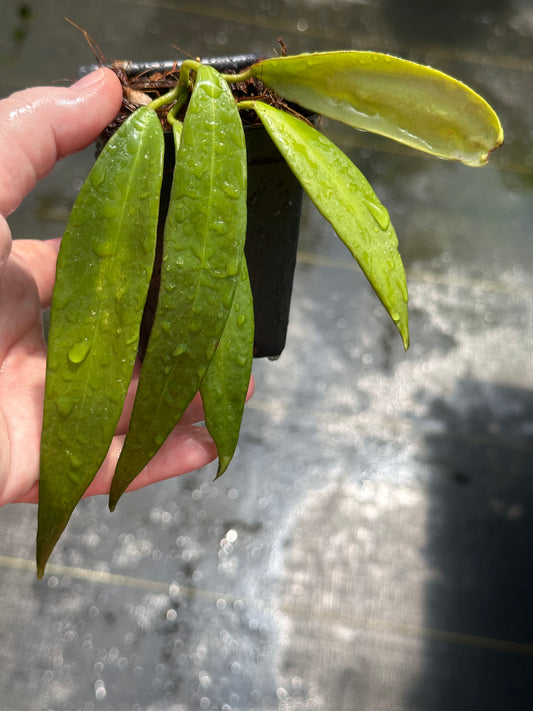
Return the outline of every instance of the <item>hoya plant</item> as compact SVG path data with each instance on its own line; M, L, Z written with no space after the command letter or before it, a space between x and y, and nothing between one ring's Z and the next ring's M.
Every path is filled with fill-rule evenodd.
M245 255L247 178L246 146L241 113L256 116L313 202L355 258L400 333L405 349L409 344L406 277L398 249L398 241L388 213L361 172L343 152L294 109L294 105L365 131L370 131L441 158L460 161L469 166L482 166L503 139L501 123L486 101L462 83L434 69L388 55L365 51L339 51L272 58L256 62L238 74L223 73L197 60L184 61L171 89L133 111L104 146L75 202L60 248L51 312L42 439L37 544L37 568L39 577L71 514L105 459L121 414L138 350L140 326L153 269L165 149L162 123L171 127L176 161L165 224L159 294L153 324L144 356L129 429L112 483L109 504L112 511L126 488L157 452L199 390L202 396L206 425L218 450L218 477L225 471L235 451L252 367L254 332L253 302ZM258 82L263 89L256 98L237 98L232 88L245 82Z

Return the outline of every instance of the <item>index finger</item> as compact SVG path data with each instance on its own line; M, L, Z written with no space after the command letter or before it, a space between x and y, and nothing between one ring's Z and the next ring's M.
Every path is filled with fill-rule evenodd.
M23 198L34 186L37 181L49 172L60 158L84 148L92 142L118 112L122 99L122 90L119 79L114 72L106 68L100 68L69 87L37 87L17 92L0 102L0 214L6 216L15 210Z

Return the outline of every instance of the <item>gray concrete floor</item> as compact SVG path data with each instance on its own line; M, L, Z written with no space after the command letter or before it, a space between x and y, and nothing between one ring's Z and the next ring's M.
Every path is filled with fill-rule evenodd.
M169 0L45 0L24 3L4 0L0 32L1 96L26 86L70 79L92 57L81 36L63 20L66 15L90 32L109 58L157 59L177 56L172 44L195 55L274 51L281 35L291 52L349 48L381 50L433 64L475 86L500 112L507 142L486 168L476 170L427 158L332 123L324 127L361 168L391 212L408 272L412 346L407 355L376 299L325 221L305 202L288 342L278 362L255 361L257 392L247 408L239 450L231 469L216 483L212 467L127 496L112 515L102 498L81 502L41 582L36 580L33 566L36 508L11 504L0 511L0 708L4 711L333 711L530 709L533 702L533 395L532 342L533 102L533 12L527 0L424 3L413 0L302 0L173 2ZM57 166L9 221L17 237L61 235L72 202L93 158L91 148ZM29 19L19 12L23 4L32 9Z

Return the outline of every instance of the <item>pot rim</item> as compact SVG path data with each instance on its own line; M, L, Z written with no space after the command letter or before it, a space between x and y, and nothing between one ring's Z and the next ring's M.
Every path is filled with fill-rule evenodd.
M179 69L183 63L187 58L178 60L159 60L143 61L121 60L107 60L100 64L93 63L80 66L78 72L80 77L90 73L101 66L112 67L119 61L128 77L148 71L160 70L165 71L171 71L174 69ZM208 65L220 70L229 67L238 71L241 71L261 60L261 56L254 53L247 54L227 55L208 57L203 57L198 60L203 64Z

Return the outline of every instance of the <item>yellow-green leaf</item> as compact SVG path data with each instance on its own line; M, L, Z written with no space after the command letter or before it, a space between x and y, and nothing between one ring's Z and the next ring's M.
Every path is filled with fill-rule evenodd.
M388 55L369 51L336 51L274 58L259 62L251 67L250 74L257 77L281 96L306 108L354 127L379 134L417 149L442 158L458 160L468 165L477 166L485 164L490 153L503 142L503 131L497 115L485 100L465 84L433 68Z
M246 102L254 108L275 144L318 209L330 223L357 261L399 330L406 349L409 345L406 278L398 247L398 241L388 213L362 174L343 152L329 140L310 125L291 115L261 102Z

